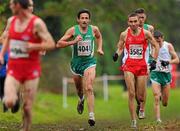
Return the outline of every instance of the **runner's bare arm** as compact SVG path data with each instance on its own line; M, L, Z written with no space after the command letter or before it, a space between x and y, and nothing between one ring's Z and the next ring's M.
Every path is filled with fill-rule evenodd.
M3 40L2 50L1 48L0 55L0 64L4 64L4 55L8 48L9 44L9 40L8 36L4 38L6 39Z
M2 48L0 52L0 63L3 64L4 64L4 55L7 50L9 45L9 41L8 32L10 25L11 22L14 17L13 16L8 19L6 27L4 31L1 36L1 40L3 40L1 42L3 43Z
M148 29L153 35L154 29L155 28L151 25L148 25Z
M179 58L176 52L175 51L175 50L172 44L169 44L168 46L170 54L171 54L172 58L169 62L171 64L179 64Z
M30 48L29 46L30 50L49 50L55 48L55 43L45 24L41 19L37 19L35 22L35 26L34 31L37 35L42 41L42 43L40 44L29 44L30 46Z
M151 56L155 59L157 59L159 51L159 45L156 41L152 35L150 31L145 30L144 29L146 38L154 48L153 47L153 51L154 51L152 55L154 56Z
M125 40L126 32L122 32L120 35L119 40L117 44L117 49L116 53L120 56L122 53L124 48Z
M104 54L102 44L103 46L102 40L102 36L100 31L98 27L96 26L92 26L95 38L96 38L97 46L97 53L100 53L98 54L103 55Z
M11 22L14 17L13 16L11 17L7 20L7 24L3 32L0 37L0 41L2 44L7 37L8 36L8 32L10 25Z
M62 48L72 45L76 44L78 41L76 39L72 40L68 40L73 37L74 33L74 27L69 28L65 33L64 36L61 37L60 40L59 39L56 45L57 48Z

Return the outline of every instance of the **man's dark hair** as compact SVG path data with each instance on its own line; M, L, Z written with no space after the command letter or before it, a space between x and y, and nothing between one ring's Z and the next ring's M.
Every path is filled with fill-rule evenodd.
M161 37L162 38L163 37L163 33L158 30L156 30L156 32L155 30L153 34L155 38L157 38Z
M128 19L129 17L133 17L137 16L138 18L138 15L137 14L133 12L134 13L131 13L128 15Z
M143 8L139 8L134 11L134 12L138 14L145 13L145 9Z
M79 20L81 14L83 13L87 13L89 16L89 18L91 18L91 14L89 10L87 9L82 9L78 11L77 16Z
M28 9L29 5L30 5L29 0L13 0L13 3L16 3L14 4L19 3L23 9Z

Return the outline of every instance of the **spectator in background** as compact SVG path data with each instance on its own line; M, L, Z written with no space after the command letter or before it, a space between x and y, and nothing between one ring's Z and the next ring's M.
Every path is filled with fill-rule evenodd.
M4 64L1 64L0 67L0 99L3 100L4 94L4 86L6 75L6 71L7 67L5 66L7 66L8 56L8 52L6 52L4 56ZM6 112L7 110L7 109L3 104L3 111ZM2 47L2 41L0 41L0 51Z

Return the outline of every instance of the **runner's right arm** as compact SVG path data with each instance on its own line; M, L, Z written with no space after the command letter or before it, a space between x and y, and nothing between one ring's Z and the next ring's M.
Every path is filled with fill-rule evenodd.
M76 44L77 42L82 40L82 38L79 34L75 39L71 40L68 40L73 37L74 33L74 27L71 27L71 28L67 30L63 37L61 38L60 39L57 43L56 46L58 48L64 48L68 46Z
M3 43L2 48L0 52L0 64L4 64L4 55L8 48L9 44L9 40L8 33L11 21L12 21L13 17L10 17L7 22L6 28L5 29L1 36L1 40L3 40L1 42Z
M117 44L117 49L115 53L113 55L113 60L116 61L117 61L119 55L120 56L122 54L124 47L125 40L126 32L127 31L123 32L120 34L120 36L119 40Z
M10 25L11 22L14 17L13 15L12 17L8 18L6 27L5 28L1 36L0 37L0 41L2 44L7 37L8 35L8 32Z

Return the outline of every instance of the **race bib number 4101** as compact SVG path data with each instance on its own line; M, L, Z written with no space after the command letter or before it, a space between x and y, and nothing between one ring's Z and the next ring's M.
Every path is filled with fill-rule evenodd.
M89 56L91 53L91 40L87 40L83 41L79 41L78 44L78 49L77 47L78 52L78 56Z
M28 43L24 41L18 40L10 40L10 58L28 58L29 57L29 53L27 51L27 45Z
M142 59L143 57L143 46L141 45L137 45L133 44L135 45L129 45L129 54L130 58L135 59Z

